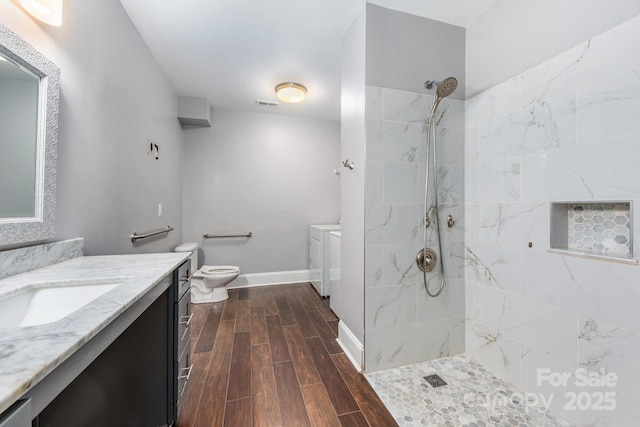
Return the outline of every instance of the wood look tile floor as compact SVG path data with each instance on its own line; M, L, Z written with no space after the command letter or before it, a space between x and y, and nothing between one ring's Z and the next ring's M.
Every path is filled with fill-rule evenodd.
M229 299L223 303L194 304L191 331L193 368L177 427L223 426L227 427L262 426L311 426L316 427L349 426L380 427L397 426L396 422L363 376L358 373L336 342L338 319L328 306L308 283L229 290Z

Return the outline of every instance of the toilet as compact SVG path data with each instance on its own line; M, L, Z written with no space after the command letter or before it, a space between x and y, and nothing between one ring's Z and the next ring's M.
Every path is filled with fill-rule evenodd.
M194 242L190 242L177 246L174 251L179 252L191 252L191 271L193 272L191 278L191 303L202 303L219 302L228 299L228 293L225 286L239 276L239 267L226 265L222 266L210 266L204 265L198 270L198 244Z

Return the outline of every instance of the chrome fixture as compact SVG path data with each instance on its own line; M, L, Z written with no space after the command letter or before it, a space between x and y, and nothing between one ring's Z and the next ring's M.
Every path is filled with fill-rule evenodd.
M454 92L457 87L458 83L457 79L453 77L449 77L441 82L431 80L427 80L424 85L426 89L431 90L435 84L437 88L437 95L442 98L446 97L450 95Z
M350 169L351 170L353 170L355 166L353 161L350 161L347 159L343 161L343 166Z
M439 217L438 200L438 193L437 189L438 183L436 170L436 133L435 114L440 102L446 97L450 96L457 88L458 82L454 77L448 77L440 82L429 80L425 82L425 88L432 89L435 84L437 87L436 96L428 119L427 138L426 143L427 159L426 166L424 199L425 211L425 223L426 227L423 231L423 237L424 247L419 252L416 258L416 262L423 273L423 281L427 294L432 297L436 297L441 293L445 286L445 275L443 261L442 255L439 260L441 279L440 287L435 293L430 290L426 274L434 269L438 261L435 251L427 247L428 243L427 238L427 229L430 224L428 214L432 208L434 213L438 247L442 251L443 246L442 241ZM429 207L429 202L428 198L429 192L430 170L433 176L434 194L434 202L432 207ZM447 225L451 228L456 223L450 215L447 220ZM433 163L433 169L430 168L430 163Z
M437 86L436 94L436 98L431 111L431 115L433 115L439 104L441 100L449 96L456 90L458 83L457 79L453 77L447 77L441 82L437 82L429 80L425 82L425 88L430 89L432 88L434 84Z
M241 237L245 237L250 238L253 236L252 232L247 233L224 234L208 233L203 234L203 238L205 239L216 238L226 238Z
M424 85L426 89L431 90L435 84L437 87L438 82L431 80L427 80Z
M133 232L131 236L130 237L132 242L134 242L134 243L138 240L144 239L167 233L174 230L174 228L168 225L165 229L163 229L151 232L140 234Z
M455 220L453 219L452 215L448 215L447 220L447 224L448 228L452 228L455 224Z
M431 272L435 266L437 262L437 256L434 250L430 248L422 249L418 252L416 258L416 263L419 269L424 272Z

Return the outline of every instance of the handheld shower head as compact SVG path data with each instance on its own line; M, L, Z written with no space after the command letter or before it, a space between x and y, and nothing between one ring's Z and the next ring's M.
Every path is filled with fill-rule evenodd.
M444 98L449 96L456 90L458 83L457 79L453 77L448 77L439 84L437 88L437 97Z
M431 80L427 80L424 85L426 89L432 89L435 84L437 88L436 93L439 98L444 98L450 95L456 90L458 83L457 79L453 77L446 77L443 81L439 82Z
M431 115L433 115L437 107L442 99L449 96L456 90L458 83L457 79L453 77L446 77L442 82L438 82L430 80L425 81L425 88L432 89L434 84L437 86L436 95L432 109Z

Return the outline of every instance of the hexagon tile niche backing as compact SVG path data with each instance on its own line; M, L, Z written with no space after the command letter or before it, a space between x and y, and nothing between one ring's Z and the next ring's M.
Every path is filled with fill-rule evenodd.
M633 256L631 238L630 203L594 203L592 204L568 204L568 249L583 252L620 257L630 258Z

